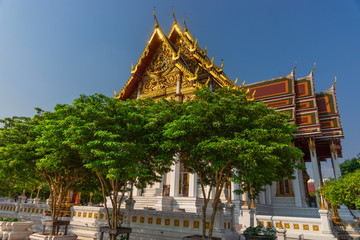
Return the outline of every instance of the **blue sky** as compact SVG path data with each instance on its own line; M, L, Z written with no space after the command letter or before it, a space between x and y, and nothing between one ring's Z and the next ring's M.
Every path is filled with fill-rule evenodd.
M360 151L359 144L360 129L358 124L360 117L358 93L360 88L359 72L360 68L360 0L340 1L336 0L300 1L278 0L228 1L189 1L166 1L72 0L51 1L45 0L0 0L0 118L11 116L33 116L35 106L49 111L58 103L70 103L81 94L103 93L112 97L114 89L120 91L130 76L131 62L137 62L152 32L154 25L152 12L154 5L161 28L167 33L173 21L171 10L173 5L178 21L182 23L182 16L185 15L189 30L203 49L208 44L208 56L215 55L215 63L220 64L224 58L224 71L232 80L239 76L239 82L245 80L249 83L273 78L290 73L296 60L298 64L295 77L300 78L309 74L315 61L317 65L315 72L315 88L317 92L329 89L334 81L334 74L338 77L336 92L345 138L342 143L344 159L354 157Z

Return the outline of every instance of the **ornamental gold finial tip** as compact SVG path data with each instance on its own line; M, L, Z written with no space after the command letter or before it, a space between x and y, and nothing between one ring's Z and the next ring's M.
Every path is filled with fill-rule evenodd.
M297 67L297 61L295 59L295 65L292 71L293 76L295 74L295 70Z
M159 24L155 14L155 7L154 5L153 11L153 15L156 22L155 27L159 27Z
M185 13L183 16L184 30L184 31L188 31L185 19Z
M213 55L211 62L212 64L214 61L214 57Z
M241 86L241 88L244 88L245 82L245 80L244 80Z
M314 71L316 68L316 64L314 60L314 65L312 70L311 73L313 75L314 75Z
M334 78L335 76L335 80L332 86L332 89L335 90L335 85L337 82L337 78L335 74Z
M236 79L234 82L235 86L237 84L238 78L237 76Z
M172 6L172 14L175 22L177 22L174 12L174 6Z
M220 67L221 71L223 70L224 60L222 58L222 62Z

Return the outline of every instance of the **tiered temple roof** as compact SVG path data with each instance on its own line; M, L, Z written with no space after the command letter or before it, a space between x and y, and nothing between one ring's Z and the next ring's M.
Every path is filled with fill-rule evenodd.
M201 85L206 84L215 89L222 87L237 87L236 83L229 79L223 71L223 61L220 67L214 64L214 56L211 60L207 55L207 47L201 49L190 33L184 19L184 31L179 25L173 12L174 21L169 34L165 35L160 26L154 12L155 24L154 29L148 42L138 62L131 70L131 77L119 93L115 93L115 97L121 100L151 97L156 98L175 98L181 95L182 100L192 99L194 91ZM279 111L285 111L291 113L291 120L298 126L295 144L305 152L304 161L310 161L308 142L309 138L315 139L319 159L331 158L330 146L335 147L339 157L342 157L340 140L343 135L335 94L335 84L327 91L316 93L314 85L314 68L307 77L295 79L295 68L288 75L251 84L245 85L250 91L256 101L263 101L268 107L272 107Z

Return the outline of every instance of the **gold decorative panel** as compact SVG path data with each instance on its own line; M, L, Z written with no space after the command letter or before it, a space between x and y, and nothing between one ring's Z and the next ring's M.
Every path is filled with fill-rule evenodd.
M228 229L232 228L231 227L231 225L229 221L228 223Z
M319 231L319 226L317 225L313 225L313 231Z
M299 229L299 224L294 224L294 229L298 229L297 230Z
M86 218L87 214L85 211L83 214L83 218Z
M98 217L98 213L95 213L94 216L95 219L99 218Z
M281 223L282 222L276 222L276 228L282 228Z
M41 215L43 213L43 209L41 209L40 212Z
M137 222L137 216L133 216L132 218L132 222Z
M161 225L162 220L160 219L162 218L156 218L156 223L157 225Z
M289 223L285 223L285 225L284 223L285 229L290 229L290 224Z
M193 228L194 228L198 229L200 225L199 221L194 221L193 224Z
M226 229L226 223L224 223L224 229Z
M175 227L179 227L180 223L181 222L177 219L174 220L174 225Z
M153 222L153 218L148 218L148 224L152 224Z
M78 217L81 217L81 212L78 212Z
M208 229L210 228L210 223L208 222L205 223L205 228Z
M263 221L259 221L259 225L263 227L264 227L264 222Z
M272 226L272 222L267 222L267 227L270 229L272 229L273 225Z
M140 223L144 223L145 221L145 217L140 217Z
M104 214L100 214L100 219L104 219Z
M188 226L189 228L189 220L184 220L183 222L183 226L187 228Z
M39 209L36 209L36 213L39 213Z
M89 213L88 218L92 218L92 213Z
M170 226L170 219L165 219L165 226Z
M305 230L309 230L309 225L305 224L303 226L304 231Z

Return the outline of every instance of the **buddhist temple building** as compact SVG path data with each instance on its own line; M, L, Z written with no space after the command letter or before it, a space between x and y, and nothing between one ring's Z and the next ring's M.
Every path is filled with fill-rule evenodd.
M156 99L163 98L184 101L194 98L194 92L202 85L206 84L212 90L224 87L237 87L236 81L232 81L223 71L223 61L220 66L214 65L214 57L207 57L207 47L201 48L191 34L184 19L184 29L180 27L175 17L169 34L165 34L161 28L154 13L155 24L153 31L138 62L132 66L130 78L119 93L115 91L115 98L122 99L152 98ZM263 102L269 107L274 108L278 111L285 111L291 113L291 119L298 127L293 144L302 150L304 155L301 161L311 163L315 186L318 190L322 180L321 161L331 161L336 179L341 175L338 158L342 157L341 141L343 134L335 93L335 84L329 83L329 90L316 93L314 83L315 64L307 77L295 78L295 67L288 75L242 86L249 89L254 100ZM202 195L197 182L197 176L187 172L182 165L179 156L175 156L179 162L172 166L172 171L163 176L162 182L149 186L143 190L134 190L134 197L136 201L135 208L141 209L148 206L152 206L157 210L165 210L184 209L188 212L194 212L201 213ZM307 182L310 178L306 170L296 170L294 175L295 179L285 179L266 187L266 191L261 193L255 203L258 214L304 217L318 216L318 209L314 208L316 200L310 201ZM235 206L235 214L236 224L240 224L241 206L247 196L243 195L230 194L231 190L238 189L237 184L232 183L224 189L222 198L225 202L229 195Z

